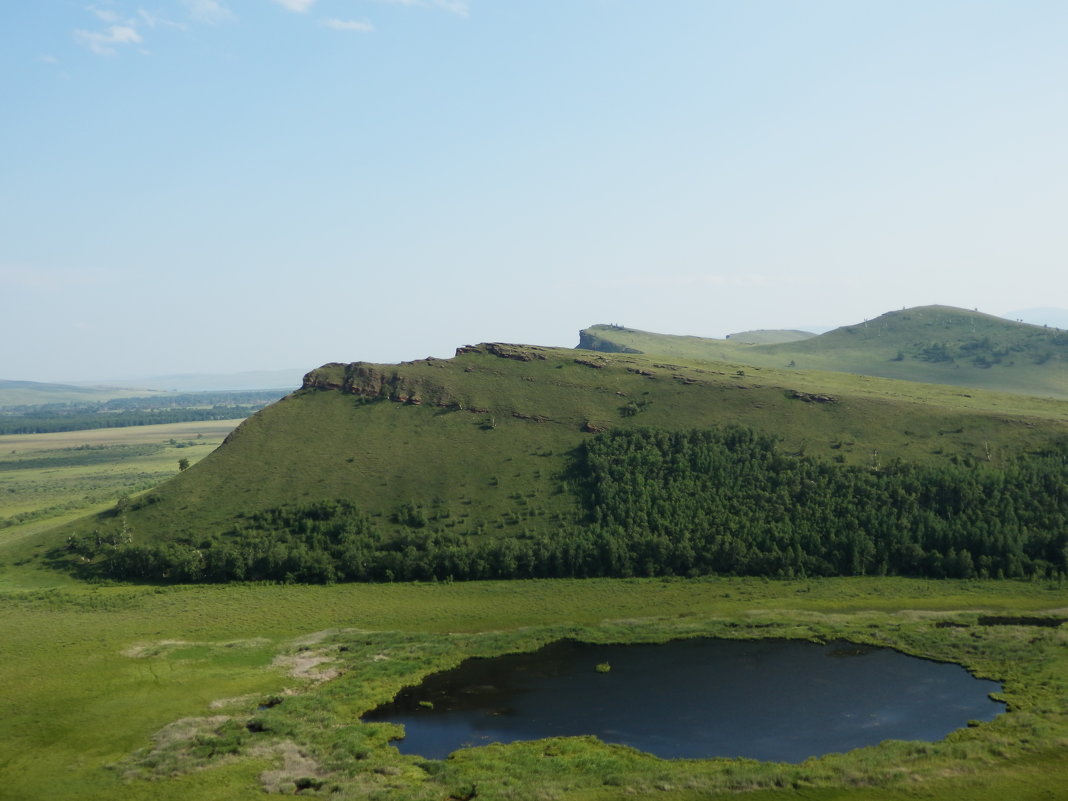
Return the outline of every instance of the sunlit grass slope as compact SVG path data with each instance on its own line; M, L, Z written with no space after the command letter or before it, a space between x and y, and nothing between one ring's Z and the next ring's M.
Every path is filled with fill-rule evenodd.
M582 332L580 347L613 350L624 348L666 358L736 361L747 365L842 372L1068 399L1068 332L1015 322L986 314L943 306L929 306L890 312L880 317L799 341L751 345L752 338L711 339L658 334L608 325L596 325Z
M564 487L570 452L598 431L633 426L685 429L740 423L780 437L783 450L871 468L895 459L929 465L964 460L995 464L1018 453L1043 449L1068 434L1068 409L1063 402L850 375L677 360L669 364L655 357L629 354L593 354L529 346L488 345L464 349L458 356L395 365L327 365L309 374L304 389L245 421L214 454L126 507L62 530L54 538L125 527L137 543L182 538L191 542L232 525L241 516L278 506L343 499L370 513L383 532L401 532L405 509L415 508L441 531L506 537L519 520L529 529L550 528L574 513L576 500Z

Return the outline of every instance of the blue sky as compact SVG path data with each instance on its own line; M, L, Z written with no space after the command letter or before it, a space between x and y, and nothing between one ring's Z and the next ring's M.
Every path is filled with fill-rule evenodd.
M863 0L156 0L20 1L0 5L0 338L0 378L65 382L140 375L313 367L328 361L390 361L451 354L457 345L494 340L573 346L580 328L601 321L672 333L717 336L752 328L842 325L905 306L942 303L1000 314L1037 306L1068 306L1068 3L1031 1Z

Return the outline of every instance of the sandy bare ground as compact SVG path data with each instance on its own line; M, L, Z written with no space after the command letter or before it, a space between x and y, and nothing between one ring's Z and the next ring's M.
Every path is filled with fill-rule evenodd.
M301 779L313 778L318 779L325 775L316 760L303 753L297 745L291 741L284 741L253 752L254 756L276 755L281 757L282 763L280 768L263 771L259 777L264 790L269 793L280 793L289 789L286 785L291 785Z
M335 661L332 657L322 652L308 650L290 654L283 654L278 656L273 660L272 665L285 670L291 677L314 682L322 682L335 678L341 674L341 670L333 669L320 669L322 665Z

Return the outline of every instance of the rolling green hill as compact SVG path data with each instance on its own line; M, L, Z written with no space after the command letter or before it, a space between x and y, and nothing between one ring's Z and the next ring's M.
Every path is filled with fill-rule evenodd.
M735 335L723 340L658 334L599 324L581 332L579 347L590 350L641 353L672 359L734 361L744 365L841 372L1068 399L1068 332L1011 321L990 315L944 306L927 306L891 312L870 320L797 341L753 344L757 338Z
M62 532L52 545L71 537L65 551L52 551L61 563L78 558L117 576L156 579L293 578L303 580L583 575L801 569L840 573L845 551L808 558L797 550L792 563L759 561L757 551L781 554L786 543L761 542L714 562L706 547L719 535L764 537L778 527L766 519L770 509L808 509L799 499L863 492L890 498L890 479L868 488L872 474L916 486L947 484L949 494L987 474L1020 486L1018 459L1050 453L1062 464L1068 409L1062 402L857 376L710 363L670 364L639 354L598 354L500 343L461 348L455 357L392 365L328 364L306 375L303 389L248 419L209 457L155 490ZM661 519L634 524L634 508L664 507L663 521L677 518L684 506L677 495L713 497L706 473L656 473L655 463L680 463L684 451L701 463L747 459L754 466L754 486L691 513L723 520L693 533L694 542L674 544ZM725 457L722 442L690 438L685 432L730 431L741 425L757 432ZM1059 540L1049 540L1032 555L1045 570L1060 570ZM595 465L632 458L618 448L639 451L634 469L618 476ZM871 552L854 569L909 571ZM671 442L646 433L629 444L613 436L624 431L679 433ZM676 494L646 497L647 489L627 485L633 476ZM669 565L649 555L654 547L686 550ZM1027 517L1021 537L1046 525ZM847 506L889 505L856 497ZM965 544L941 534L955 554ZM749 497L745 520L737 515L742 497ZM991 488L970 483L968 492L983 494ZM955 515L940 508L930 513L942 520ZM644 536L611 554L619 541Z

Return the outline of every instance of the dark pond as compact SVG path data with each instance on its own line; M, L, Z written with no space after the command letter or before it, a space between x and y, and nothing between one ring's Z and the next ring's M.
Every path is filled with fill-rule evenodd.
M762 760L799 762L811 756L843 751L892 739L936 741L972 720L991 720L1005 708L987 696L1002 689L995 681L976 679L960 666L923 660L894 651L842 642L820 645L802 641L695 639L658 644L598 645L563 640L531 653L468 660L453 670L428 676L421 686L403 690L392 703L370 712L364 719L403 723L407 737L396 745L405 753L440 759L459 748L499 742L591 734L608 743L624 744L666 758L748 757ZM606 663L611 669L602 673L596 666Z

